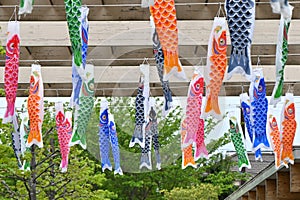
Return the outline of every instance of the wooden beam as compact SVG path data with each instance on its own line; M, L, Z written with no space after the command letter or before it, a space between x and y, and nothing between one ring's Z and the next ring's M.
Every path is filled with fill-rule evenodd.
M104 95L121 96L131 96L135 94L135 92L140 73L139 70L139 66L95 66L95 71L94 69L97 95L100 96ZM71 78L71 66L42 66L42 75L44 84L56 85L46 90L57 90L62 91L61 95L68 96L71 92L72 87L71 86L72 81ZM249 87L249 81L248 81L240 75L235 75L229 80L224 80L223 86L221 87L220 96L238 96L242 91L241 83L244 85L244 91L247 91ZM171 76L170 86L174 96L186 96L190 80L193 74L193 66L183 66L188 79L187 81L183 81ZM283 91L286 92L292 83L294 86L294 96L300 96L300 87L299 80L296 79L298 69L293 69L293 66L286 66L286 74L287 76ZM150 77L151 91L153 95L162 95L161 87L156 68L153 64L150 68ZM32 69L28 66L21 66L19 69L19 90L27 90L29 85L29 77ZM267 82L267 96L271 95L274 85L275 77L268 74L275 74L275 70L273 66L262 66L266 75L265 77ZM0 86L3 87L4 68L0 68ZM20 96L26 95L21 92L17 94ZM53 94L52 91L49 95Z
M265 187L264 185L263 185L258 185L256 188L256 200L265 200L265 194L266 196L265 192L266 194Z
M150 35L151 29L148 21L90 21L89 45L94 46L152 46L152 43ZM36 22L20 21L20 33L23 46L70 46L69 36L66 21L57 21L53 22L49 21L41 22ZM207 45L211 29L213 21L212 20L206 21L178 21L179 37L179 45ZM276 44L277 40L278 20L257 20L255 26L253 44L258 45ZM300 20L293 20L289 33L289 44L293 45L295 44L299 45L300 43ZM0 39L3 44L6 39L5 34L7 30L7 22L1 22L0 25L2 28L0 32ZM227 43L230 44L229 38ZM58 30L60 34L57 34Z
M282 199L295 200L299 200L300 198L300 193L294 193L290 192L290 177L289 172L282 171L278 171L280 172L277 172L277 190L276 195L277 193L277 198Z
M89 46L87 60L93 60L95 65L104 66L108 65L115 66L131 66L138 65L142 62L144 58L153 58L153 50L152 46ZM31 56L23 45L21 47L21 58L20 62L23 66L23 61L35 59L36 60L44 60L43 65L71 65L71 55L66 51L69 46L30 46ZM195 45L190 45L186 46L179 46L180 57L182 65L199 65L201 57L204 66L206 63L207 49L207 45L203 46ZM255 66L257 65L258 56L260 55L260 62L264 65L275 65L276 46L275 45L252 45L251 52L252 56L252 65ZM289 45L289 53L287 63L287 65L300 65L300 45ZM5 61L5 55L0 55L0 65L4 65ZM230 51L230 46L227 51L229 57ZM197 48L197 52L195 54L195 48ZM151 64L156 64L153 60ZM112 54L111 48L114 50Z
M300 192L300 163L295 163L295 164L290 166L290 191L293 192Z
M95 82L100 83L136 83L139 78L140 73L139 66L95 66ZM71 74L72 73L71 66L42 66L42 71L43 81L46 83L72 83ZM287 65L285 69L285 82L296 83L300 82L298 74L300 74L300 70L299 66L293 65ZM241 82L245 82L245 88L250 83L242 76L238 74L234 74L230 80L224 79L224 85L227 86L234 84L241 87ZM262 66L265 77L265 82L275 82L275 66L267 65ZM31 70L31 67L27 66L19 66L19 83L28 83ZM194 66L184 66L183 68L187 76L188 80L184 81L172 76L170 80L171 83L187 83L192 78L194 70ZM150 67L150 83L160 83L156 67L152 65ZM3 66L0 70L0 83L3 83L4 75L4 70ZM203 66L199 68L203 74L204 68Z
M248 200L256 200L256 191L249 191L248 194Z
M274 179L268 179L266 180L265 181L265 198L266 196L265 200L277 200L276 191L277 191L276 188L276 180Z
M89 20L94 21L100 21L107 20L111 21L130 20L149 20L149 10L146 8L142 8L139 6L117 6L121 3L117 1L113 2L110 2L111 0L106 1L105 4L116 5L116 6L107 7L91 6L102 4L103 0L83 0L83 4L86 4L90 9ZM176 3L181 5L176 5L177 15L178 20L210 20L214 18L219 8L219 4L207 5L182 5L182 3L192 3L190 0L188 2L187 0L179 1L177 0ZM59 7L50 7L50 0L40 0L35 2L35 6L33 10L32 14L24 16L22 19L29 20L39 20L47 21L52 20L61 21L65 20L65 11L63 6ZM272 13L271 8L269 4L257 4L256 9L256 16L255 18L259 20L264 19L279 19L280 15ZM8 21L14 8L0 8L0 21ZM300 8L300 4L294 4L291 0L290 3L294 6L293 19L300 19L300 14L298 11ZM17 5L19 0L3 0L0 2L4 5ZM140 0L135 1L122 1L122 4L136 4L140 5ZM54 5L62 5L64 1L60 0L51 0ZM49 7L38 7L38 5L49 5ZM210 1L208 2L220 2L218 1ZM193 3L199 3L198 1Z

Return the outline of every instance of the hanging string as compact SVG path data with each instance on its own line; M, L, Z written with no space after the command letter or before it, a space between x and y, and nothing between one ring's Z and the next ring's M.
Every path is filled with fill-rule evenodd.
M224 18L226 16L225 13L222 8L222 4L220 1L219 4L219 8L216 16L219 18L221 13L222 13ZM223 3L223 4L224 4L225 3Z
M241 85L242 93L244 93L244 84L242 83Z
M10 22L14 16L15 21L17 21L17 5L15 5L14 8L14 10L9 20Z
M148 58L144 58L143 63L142 62L143 66L145 63L149 65L150 65L148 61L150 59Z

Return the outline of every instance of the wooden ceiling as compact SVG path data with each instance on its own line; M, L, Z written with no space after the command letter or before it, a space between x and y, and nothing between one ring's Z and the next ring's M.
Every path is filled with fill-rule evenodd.
M159 83L153 58L148 9L139 7L141 0L83 0L83 4L87 5L90 9L89 18L90 28L88 60L95 65L96 96L130 96L135 95L139 73L139 64L143 63L144 58L148 58L151 65L151 95L163 95ZM18 96L26 96L29 83L30 66L36 59L41 64L45 89L45 96L71 96L71 57L70 44L65 16L63 0L36 0L32 14L21 17L21 54ZM205 65L206 61L207 47L208 40L213 20L220 6L219 0L175 0L176 4L179 32L179 45L180 58L188 77L192 77L193 65ZM269 96L275 81L275 58L278 27L280 15L272 13L268 0L257 1L256 10L256 21L252 49L251 48L253 67L257 67L257 61L259 57L267 82ZM289 54L285 75L287 84L285 86L286 91L290 85L294 85L294 91L296 95L300 95L300 80L299 75L300 65L300 1L290 1L294 8L292 21L289 34ZM7 22L12 16L15 6L19 4L19 0L0 0L0 40L5 46L6 38L6 30ZM231 80L224 82L222 95L229 96L238 96L241 91L241 83L247 87L248 81L239 75L235 75ZM171 88L175 96L186 96L189 82L171 78ZM3 88L3 71L6 57L0 56L0 84ZM228 51L230 53L230 44Z

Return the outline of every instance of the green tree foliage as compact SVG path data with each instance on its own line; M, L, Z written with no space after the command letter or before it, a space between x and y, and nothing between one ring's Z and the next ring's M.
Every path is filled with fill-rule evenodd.
M192 186L187 188L177 188L177 187L173 189L169 192L166 192L165 197L170 200L188 200L192 199L203 200L218 200L218 195L219 187L211 184L202 184L202 183L196 186Z
M45 118L43 126L44 148L31 148L25 155L23 159L31 161L31 171L21 171L17 168L16 161L11 145L10 133L12 129L10 125L0 125L0 138L3 143L0 147L0 186L0 193L3 198L12 199L55 199L63 198L72 199L173 199L177 196L193 199L200 199L201 194L211 194L210 199L222 199L236 189L234 182L245 178L244 174L230 171L235 163L229 158L216 150L230 141L228 132L206 145L210 155L209 159L199 159L197 169L189 167L184 170L181 169L180 124L183 117L181 107L174 108L165 120L161 118L161 113L158 111L160 150L162 165L162 170L155 170L156 159L152 151L152 162L153 170L139 170L141 148L137 145L129 149L129 142L133 133L135 118L135 107L134 98L108 98L110 105L110 111L114 116L117 128L120 149L121 165L125 176L115 175L109 171L101 172L99 146L99 121L100 99L96 105L87 130L88 151L84 151L79 147L71 147L68 172L63 175L59 170L60 156L53 112L53 104L45 101ZM209 119L206 122L205 132L207 136L219 122ZM30 192L36 194L36 198L31 198ZM161 101L157 99L157 105ZM112 165L113 160L111 155Z
M230 142L229 134L225 132L223 137L217 139L208 144L207 148L210 154L210 159L201 158L198 162L198 168L196 169L189 167L183 171L181 168L181 157L180 136L179 131L182 118L182 110L179 106L169 113L168 117L164 119L161 118L161 112L158 111L159 127L160 152L162 160L162 170L155 170L155 157L152 150L152 162L153 170L139 170L141 148L136 144L132 149L128 146L134 130L135 114L135 107L134 98L115 98L109 99L110 105L110 111L114 116L117 128L121 158L121 165L124 172L124 176L114 176L112 172L106 171L107 179L104 186L107 190L113 191L118 194L118 199L162 199L171 198L173 194L177 193L182 191L186 197L192 192L187 192L196 188L202 192L200 187L204 184L217 188L216 192L220 199L226 196L236 189L234 183L236 179L244 179L244 175L237 172L232 172L231 167L235 164L231 161L229 156L225 156L217 151L218 148ZM99 138L96 132L88 133L88 149L96 158L100 160L99 146L98 142ZM206 136L210 133L219 122L212 119L207 119L205 128ZM92 124L97 124L93 127L88 129L94 131L99 122L99 116L100 104L98 103L92 120L97 120ZM189 199L195 199L192 194ZM157 98L157 105L161 101ZM212 196L215 196L215 192Z
M100 165L85 151L77 147L72 147L69 157L69 165L67 173L61 173L59 168L61 159L60 155L56 129L55 128L55 120L53 112L54 107L53 103L45 102L45 113L43 127L43 133L44 147L40 149L35 146L31 147L23 158L30 161L31 171L22 171L18 169L16 160L11 145L10 133L12 129L11 125L4 125L1 123L0 128L1 132L0 137L3 144L0 145L0 193L2 198L13 199L100 199L114 199L118 197L112 192L103 189L103 184L106 180L105 175L100 172Z

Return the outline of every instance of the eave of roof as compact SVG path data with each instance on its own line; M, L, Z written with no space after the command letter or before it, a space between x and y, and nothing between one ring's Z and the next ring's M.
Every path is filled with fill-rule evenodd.
M283 168L285 168L283 166L278 169L275 168L275 162L272 162L272 163L259 173L251 179L245 183L241 186L229 196L224 200L235 200L239 198L249 191L251 190L273 175L278 171L279 171ZM293 151L295 159L295 162L297 162L297 160L300 160L300 146L294 146Z

